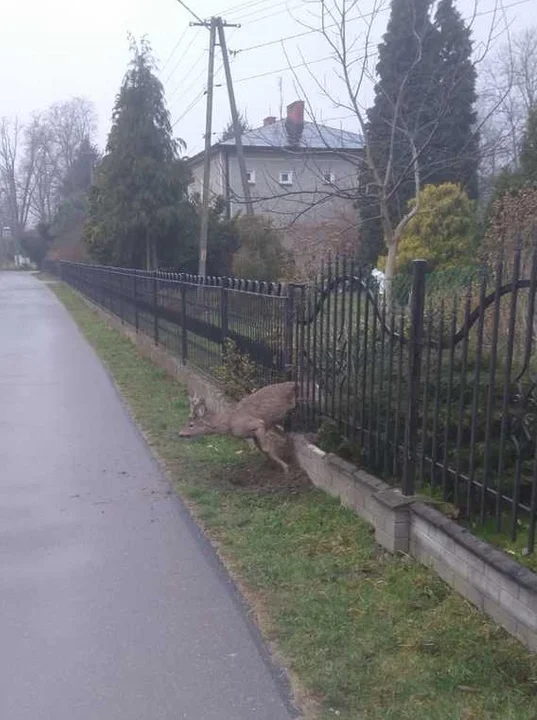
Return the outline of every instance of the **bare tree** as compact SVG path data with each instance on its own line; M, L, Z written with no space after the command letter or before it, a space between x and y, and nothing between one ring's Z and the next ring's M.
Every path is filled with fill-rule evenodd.
M30 214L35 186L36 169L38 160L38 141L33 125L25 130L16 118L12 123L4 118L0 125L0 185L3 192L5 212L8 223L14 236L18 237L25 229Z
M72 166L81 143L85 140L92 141L96 126L96 117L94 108L91 102L83 98L76 97L66 101L52 105L48 112L47 122L50 128L51 138L55 148L55 155L59 174L65 174Z
M479 106L479 114L483 118L482 143L482 174L485 178L492 177L503 168L513 169L518 167L520 148L529 109L537 104L537 27L530 27L506 42L487 62L480 79Z
M0 124L0 187L4 217L15 239L20 237L30 222L50 222L58 205L62 183L72 167L82 144L90 142L95 129L95 112L91 103L81 98L74 98L66 102L54 104L46 113L36 114L25 127L17 119L10 121L4 117Z
M31 200L31 217L41 223L50 223L54 214L58 200L58 194L62 179L62 172L58 162L58 154L49 122L47 116L36 115L26 130L26 153L36 146L35 175Z

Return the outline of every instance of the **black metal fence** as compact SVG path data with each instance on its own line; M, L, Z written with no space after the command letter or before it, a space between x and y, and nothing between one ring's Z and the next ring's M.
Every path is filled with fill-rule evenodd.
M274 382L291 376L299 382L302 401L295 421L299 427L315 429L332 425L342 450L358 454L361 465L402 487L404 493L426 492L454 504L462 520L484 524L490 533L507 532L533 552L537 511L537 361L533 346L537 325L535 302L537 286L537 255L527 258L518 250L509 263L499 262L495 268L479 271L461 285L452 280L439 289L422 261L415 261L404 304L393 304L371 276L343 257L326 263L317 282L308 285L276 284L218 278L201 279L192 276L61 263L61 278L88 297L187 361L209 372L221 363L223 345L228 338L257 363L260 383Z
M232 341L239 351L255 359L259 384L275 382L291 376L291 356L288 350L292 344L294 313L286 285L208 276L202 283L198 276L157 271L148 271L99 266L67 262L48 264L46 268L84 295L139 331L153 338L155 343L163 345L184 362L190 362L208 373L222 363L222 354L227 341Z
M508 262L498 262L494 268L481 268L459 285L453 280L441 290L433 276L427 275L425 262L415 260L412 279L406 289L407 300L401 305L388 300L386 292L344 258L327 263L317 284L299 289L301 299L297 304L296 351L303 396L308 400L302 408L302 422L315 428L326 418L336 425L335 442L341 442L341 452L359 452L361 464L391 482L400 484L405 495L421 491L453 504L459 519L484 525L490 536L501 531L524 543L529 553L534 550L537 503L537 359L534 346L537 323L534 300L537 287L537 254L528 257L518 250Z

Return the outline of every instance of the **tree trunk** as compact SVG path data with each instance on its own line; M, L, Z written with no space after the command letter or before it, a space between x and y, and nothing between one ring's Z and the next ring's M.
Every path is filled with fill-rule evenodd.
M392 238L392 242L388 244L388 250L385 268L385 289L386 307L389 313L393 307L393 279L395 274L397 251L397 243Z

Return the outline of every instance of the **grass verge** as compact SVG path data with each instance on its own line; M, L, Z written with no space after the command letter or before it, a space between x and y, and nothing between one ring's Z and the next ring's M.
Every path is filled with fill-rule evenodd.
M196 442L178 441L176 428L185 421L189 406L182 387L139 355L131 343L109 327L70 289L60 284L52 287L109 369L134 414L167 467L177 487L246 589L266 634L284 656L313 718L352 720L396 719L401 720L537 720L537 658L447 587L439 578L407 557L392 557L378 548L367 525L328 496L311 488L299 474L288 485L245 445L229 438L206 438Z

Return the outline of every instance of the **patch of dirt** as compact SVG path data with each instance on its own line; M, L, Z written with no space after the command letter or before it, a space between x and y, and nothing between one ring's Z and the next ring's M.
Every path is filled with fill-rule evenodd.
M289 471L287 475L274 463L260 452L254 450L242 466L226 467L220 469L218 475L218 481L224 483L230 487L239 488L244 491L258 494L263 493L280 493L295 494L311 490L313 486L309 478L294 461L292 446L288 437L274 430L270 435L272 444L278 456L284 460L289 466Z
M244 491L258 494L279 493L295 494L309 491L313 489L313 485L307 475L299 468L293 465L290 466L289 472L286 476L279 467L273 467L271 461L261 457L259 461L256 457L242 467L224 468L220 478L229 485Z

